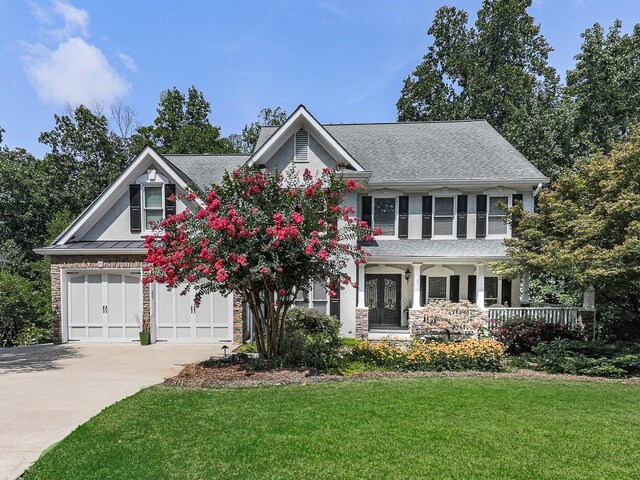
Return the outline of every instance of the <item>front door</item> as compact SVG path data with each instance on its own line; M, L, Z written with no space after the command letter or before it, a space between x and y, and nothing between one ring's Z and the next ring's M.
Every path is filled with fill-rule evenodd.
M401 275L397 274L369 274L365 276L365 304L369 309L369 325L373 327L392 326L399 326L401 318Z

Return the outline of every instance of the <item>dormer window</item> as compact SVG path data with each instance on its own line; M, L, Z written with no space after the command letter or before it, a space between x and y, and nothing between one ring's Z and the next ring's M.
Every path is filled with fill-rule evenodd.
M305 130L301 128L294 136L294 161L298 163L308 163L309 139L309 135Z
M164 211L163 190L163 185L158 186L144 186L144 193L143 197L144 201L144 210L145 226L148 231L150 228L150 224L156 223L165 217Z

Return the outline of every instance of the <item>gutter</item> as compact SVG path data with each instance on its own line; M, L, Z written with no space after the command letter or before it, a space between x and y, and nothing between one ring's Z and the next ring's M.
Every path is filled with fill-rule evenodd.
M538 183L537 187L534 189L533 194L534 199L540 192L543 186L543 184L542 183Z

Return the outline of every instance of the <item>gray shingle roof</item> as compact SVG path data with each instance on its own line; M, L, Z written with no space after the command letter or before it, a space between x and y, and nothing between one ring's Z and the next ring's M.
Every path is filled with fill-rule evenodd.
M220 183L223 177L224 171L231 171L243 164L249 159L250 155L179 155L165 154L164 157L175 167L183 173L201 189L206 190L210 187L212 183Z
M63 251L64 250L90 249L94 250L97 249L101 250L122 249L144 249L144 240L138 240L133 241L129 240L124 240L122 241L88 241L72 242L64 244L58 244L45 247L41 250Z
M424 258L428 257L441 258L477 258L498 259L507 257L502 239L462 239L442 240L420 239L403 239L401 240L377 240L373 245L365 246L364 249L372 254L371 258L382 257L405 257Z
M547 181L546 177L537 169L485 120L463 121L347 124L328 124L323 126L365 169L373 172L370 183L389 183L394 181L451 180L473 181L512 180ZM256 150L276 131L277 127L262 127Z

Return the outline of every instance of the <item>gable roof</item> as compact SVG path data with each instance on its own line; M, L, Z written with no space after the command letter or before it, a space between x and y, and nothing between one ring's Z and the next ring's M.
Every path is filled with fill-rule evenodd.
M164 154L163 156L175 167L202 190L208 190L213 183L221 183L225 171L232 171L247 162L251 155L235 154L222 154L218 155L214 154L193 155L185 154Z
M269 159L269 154L275 153L293 134L302 128L314 136L315 140L319 142L333 157L336 160L345 162L348 167L358 172L364 172L365 170L359 162L345 149L343 145L334 138L311 114L304 105L299 105L298 107L282 125L275 127L269 136L256 147L253 154L248 162L249 165L260 164L265 157ZM259 138L263 138L261 134Z
M182 189L186 189L190 180L184 173L179 171L160 154L151 147L147 146L143 150L132 162L119 177L78 216L53 242L55 244L68 242L74 238L75 234L85 226L90 223L92 219L99 218L113 201L127 189L130 182L139 175L141 170L148 164L154 162L171 176Z
M369 184L402 182L415 183L428 180L461 181L469 183L473 181L507 181L546 182L550 181L485 120L468 120L463 121L338 124L323 124L324 129L344 147L366 170L373 172ZM258 151L274 134L277 127L262 127L256 147Z

